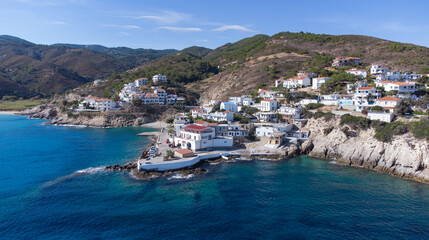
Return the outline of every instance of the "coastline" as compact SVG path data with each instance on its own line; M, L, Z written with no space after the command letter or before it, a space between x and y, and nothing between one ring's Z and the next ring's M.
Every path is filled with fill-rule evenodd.
M161 129L169 126L170 125L162 121L157 121L153 122L145 123L139 126L144 127L157 129Z
M0 111L0 115L16 115L20 113L19 111Z

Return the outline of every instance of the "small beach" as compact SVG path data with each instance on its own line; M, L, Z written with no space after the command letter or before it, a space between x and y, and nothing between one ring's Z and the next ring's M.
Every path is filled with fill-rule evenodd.
M143 127L154 128L161 129L169 126L170 125L166 123L161 121L157 121L155 122L147 123L140 125Z
M19 111L0 111L0 115L15 115L19 113Z

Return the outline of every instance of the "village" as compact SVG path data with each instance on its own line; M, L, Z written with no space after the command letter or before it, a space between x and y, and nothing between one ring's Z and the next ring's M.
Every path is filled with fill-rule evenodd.
M118 102L110 99L85 96L75 111L116 111L124 109L134 101L139 101L144 105L180 105L186 111L178 112L167 120L167 125L163 127L157 136L156 144L142 154L138 162L138 170L169 170L187 167L195 164L203 159L235 156L262 156L277 155L290 145L298 145L307 139L311 133L305 129L306 122L305 113L323 111L338 115L351 114L385 122L395 121L395 107L406 101L417 101L419 97L416 93L420 87L428 88L427 85L420 86L416 81L424 76L412 73L390 72L388 66L381 64L372 64L367 70L362 67L360 59L355 57L336 57L332 63L332 67L357 77L355 81L347 83L344 90L322 95L320 89L333 81L330 77L318 76L314 73L298 72L296 76L287 79L281 78L274 81L271 88L261 88L249 95L229 96L228 100L214 99L196 106L185 106L186 98L169 93L161 87L169 82L167 77L160 74L153 76L150 82L148 78L140 78L125 84L120 92ZM100 84L103 80L96 80L93 85Z

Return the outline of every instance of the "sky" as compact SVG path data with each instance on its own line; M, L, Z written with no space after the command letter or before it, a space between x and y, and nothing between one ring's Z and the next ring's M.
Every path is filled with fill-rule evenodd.
M427 14L429 7L429 0L406 1L384 0L359 1L301 0L297 1L283 0L218 0L214 1L194 0L61 0L0 0L0 35L6 34L22 38L31 42L42 44L67 43L80 44L98 44L110 47L124 46L134 48L173 49L181 49L191 46L201 46L214 49L228 43L259 34L273 35L281 31L322 33L338 35L349 34L373 36L394 41L410 43L429 47L429 18Z

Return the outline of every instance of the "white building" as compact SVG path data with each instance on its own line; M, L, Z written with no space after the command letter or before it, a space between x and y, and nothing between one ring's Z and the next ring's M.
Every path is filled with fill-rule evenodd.
M265 99L261 100L261 111L267 112L272 111L276 111L277 109L277 101L276 101L272 99Z
M299 119L301 118L302 110L303 112L302 108L288 107L281 107L278 109L278 113L280 114L282 122L283 121L290 122L294 120L292 119Z
M152 79L154 83L167 83L167 77L164 75L159 74L154 76L153 77Z
M211 99L209 103L209 105L214 106L220 103L222 101L219 99Z
M293 124L277 124L279 125L267 126L257 127L255 130L255 135L258 136L270 136L273 134L271 133L280 132L285 133L291 131L293 127Z
M376 85L378 87L383 87L386 92L391 91L397 91L399 95L400 94L413 94L416 90L415 83L413 82L398 82L384 81L380 81L382 82L377 82Z
M312 89L320 89L321 85L330 80L332 79L329 77L316 77L318 78L313 78L312 81Z
M351 74L359 76L363 77L361 78L366 78L367 76L367 71L364 69L360 69L352 68L354 69L347 70L344 72Z
M160 88L157 89L153 92L158 95L159 101L162 103L160 104L165 104L166 99L167 97L167 93L164 89Z
M385 96L387 97L380 98L375 101L375 105L383 107L384 109L388 109L392 112L395 106L401 103L402 101L402 99L391 96Z
M370 71L372 75L385 74L389 73L388 72L388 68L385 66L381 64L372 64Z
M305 75L300 77L297 76L292 78L286 79L288 80L283 79L279 79L275 81L275 87L283 86L285 88L289 88L306 87L311 85L311 81L309 77Z
M159 98L158 94L154 93L146 93L143 98L143 100L142 98L143 104L163 104L163 102L159 100Z
M234 112L232 113L238 112L238 107L236 103L234 102L222 102L220 106L220 109L224 109L225 111Z
M229 111L225 111L223 112L218 112L207 114L205 119L209 119L215 121L220 122L227 121L225 122L233 121L234 119L234 113Z
M136 79L134 82L136 87L138 87L142 86L147 85L148 79L149 78L138 78L140 79Z
M116 102L110 99L94 97L85 97L85 98L83 102L79 104L79 109L82 110L92 109L98 111L109 111L118 110L118 108L116 108Z
M250 106L254 105L254 101L248 96L247 95L243 95L239 97L229 97L229 102L234 102L238 105L236 106Z
M278 121L277 116L278 115L277 112L259 112L255 114L259 122L266 122L264 123L271 122L276 122Z
M377 120L385 122L392 122L394 116L393 113L381 112L379 112L369 111L367 117L371 120Z
M332 66L336 67L340 67L349 66L355 64L359 64L361 62L360 59L361 58L354 57L350 57L338 56L340 57L336 57L333 61Z
M339 100L341 99L341 95L339 94L331 94L329 95L319 95L319 102L325 105L339 105Z
M259 96L264 99L273 99L274 97L277 93L276 91L270 91L262 89L259 89L258 92L258 96Z
M375 98L377 98L381 97L381 92L374 87L360 87L356 89L355 97L366 97L370 95L371 96Z
M233 143L233 138L216 138L215 129L210 127L197 125L196 124L192 124L184 127L180 129L180 136L177 136L173 139L176 146L180 144L182 148L187 148L195 151L208 148L225 147L232 147Z

